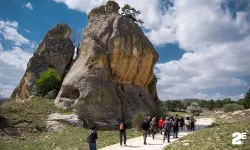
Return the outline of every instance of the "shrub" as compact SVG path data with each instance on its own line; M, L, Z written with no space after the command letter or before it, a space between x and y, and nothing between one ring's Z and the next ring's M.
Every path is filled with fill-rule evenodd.
M145 116L144 112L140 111L137 111L133 117L132 122L132 126L138 131L139 131L141 127L141 123L143 122Z
M192 103L191 104L191 105L187 107L187 110L191 113L194 115L192 116L196 115L200 115L198 114L202 113L202 109L200 107L198 103L194 102Z
M40 95L43 96L44 96L49 92L54 89L59 90L60 88L61 83L61 79L59 75L58 75L54 69L50 68L49 69L41 73L40 78L37 79L35 83L38 89Z
M245 108L241 105L237 104L228 104L224 106L223 109L224 112L231 112L239 110L243 110Z

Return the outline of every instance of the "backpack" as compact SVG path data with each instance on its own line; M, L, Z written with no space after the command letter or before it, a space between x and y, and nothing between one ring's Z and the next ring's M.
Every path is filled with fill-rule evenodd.
M124 130L124 126L122 122L120 125L120 130Z
M94 134L94 131L92 130L90 131L89 132L87 136L86 142L89 143L90 143L92 138Z

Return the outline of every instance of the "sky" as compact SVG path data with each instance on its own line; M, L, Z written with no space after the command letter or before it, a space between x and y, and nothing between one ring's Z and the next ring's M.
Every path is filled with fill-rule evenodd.
M153 44L156 50L159 54L159 59L154 68L154 71L158 79L157 88L159 97L161 100L190 98L209 99L215 99L231 98L236 100L244 97L244 93L248 90L250 82L250 11L250 0L155 0L116 0L120 5L129 4L135 8L141 10L141 14L137 17L145 22L141 27L146 35ZM2 0L0 7L0 82L1 92L4 96L9 97L23 75L28 61L47 32L50 29L57 24L63 22L67 23L73 31L83 31L87 24L87 14L93 8L103 4L108 0Z

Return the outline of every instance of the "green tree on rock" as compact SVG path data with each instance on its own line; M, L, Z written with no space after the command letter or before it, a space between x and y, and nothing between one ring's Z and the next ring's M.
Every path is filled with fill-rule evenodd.
M59 75L55 72L57 71L51 68L49 68L49 69L45 71L40 74L40 78L37 79L35 83L36 87L37 86L39 94L42 96L44 96L49 92L54 89L59 90L60 88L61 83L61 79Z
M246 92L244 96L245 96L244 101L243 103L245 108L247 109L250 108L250 87L247 92Z
M125 4L122 8L121 10L122 12L121 14L135 22L135 23L143 25L141 24L145 23L141 20L136 18L139 14L141 14L140 10L137 10L130 5L129 4Z
M202 111L202 110L199 105L198 103L194 102L192 103L191 104L191 105L187 107L187 110L194 115L196 114L200 114Z

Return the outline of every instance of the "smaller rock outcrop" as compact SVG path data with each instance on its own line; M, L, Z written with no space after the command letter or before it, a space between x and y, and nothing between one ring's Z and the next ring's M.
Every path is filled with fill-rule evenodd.
M71 30L66 23L62 23L58 24L51 29L46 35L43 40L39 45L36 51L30 59L27 65L27 68L21 80L19 85L16 87L11 96L11 99L14 100L19 101L23 101L29 99L30 97L37 96L38 94L37 88L35 86L35 80L39 77L41 73L49 68L51 68L55 69L59 76L62 77L65 75L65 71L66 69L70 64L73 58L74 52L74 47L72 42L70 38Z
M75 114L70 114L64 115L66 114L53 113L48 116L48 118L46 122L46 128L48 132L56 132L61 131L66 127L61 123L59 122L62 121L68 123L73 126L82 126L81 121L79 120L77 115Z

